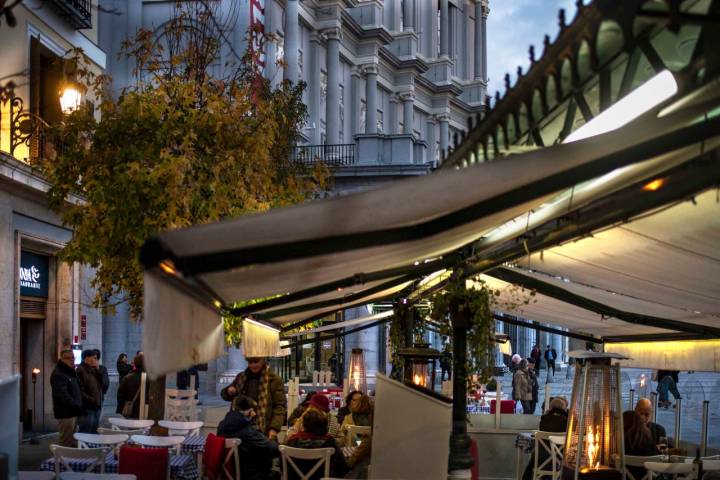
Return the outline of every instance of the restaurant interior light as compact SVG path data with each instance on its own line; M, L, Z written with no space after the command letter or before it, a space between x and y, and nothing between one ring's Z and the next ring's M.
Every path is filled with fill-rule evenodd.
M672 73L668 70L664 70L621 99L568 136L563 143L568 143L584 139L614 130L621 127L660 104L677 93L678 89L677 83Z

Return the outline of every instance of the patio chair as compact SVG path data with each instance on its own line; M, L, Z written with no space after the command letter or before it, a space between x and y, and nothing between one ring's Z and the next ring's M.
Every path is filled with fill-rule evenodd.
M79 459L83 460L90 459L94 459L94 461L88 464L83 463L80 467L76 466L76 468L85 468L82 472L87 473L92 472L98 465L101 473L105 473L105 460L108 450L104 448L76 448L68 447L52 444L50 450L54 457L55 476L59 477L61 470L61 464L64 466L65 470L70 472L81 471L73 469L72 464L72 460Z
M119 457L118 473L123 474L132 474L136 476L138 480L153 480L170 479L170 457L168 449L162 448L145 448L124 446L120 448Z
M331 448L303 449L281 445L279 448L281 454L282 472L282 480L288 480L288 463L301 480L308 480L312 478L315 473L319 471L321 467L324 467L323 473L323 477L330 477L330 459L335 450ZM316 463L305 473L297 464L295 460L316 460Z
M196 390L184 390L167 388L165 394L165 420L176 421L197 421L197 409L196 407L198 400L195 399Z
M652 456L641 456L625 455L624 459L625 461L625 468L626 480L650 480L652 477L651 472L645 470L645 474L641 477L636 477L627 467L639 467L644 469L645 462L662 462L663 458L662 455Z
M562 453L557 445L550 440L550 437L558 435L557 432L553 432L535 431L534 436L533 467L533 480L540 480L549 475L554 480L559 480L561 473L562 457ZM548 454L544 459L540 458L542 453Z
M241 443L241 439L225 439L226 456L223 465L223 471L227 480L240 480L240 468L239 447ZM228 466L232 465L234 471L231 472Z
M98 434L105 435L111 435L124 434L130 437L133 435L147 435L147 429L122 430L120 429L102 427L98 427Z

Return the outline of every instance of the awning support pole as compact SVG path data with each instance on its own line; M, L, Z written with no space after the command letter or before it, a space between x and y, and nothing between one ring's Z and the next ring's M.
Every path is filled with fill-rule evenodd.
M459 310L458 305L450 305L453 334L453 378L452 429L450 440L450 448L448 469L449 473L449 479L470 479L474 460L471 455L471 440L467 433L466 417L467 413L467 400L466 396L467 374L466 366L467 352L467 329L469 325L468 310ZM496 409L500 404L496 403Z
M701 439L701 444L700 448L702 457L707 456L708 431L709 411L709 401L704 399L702 408Z

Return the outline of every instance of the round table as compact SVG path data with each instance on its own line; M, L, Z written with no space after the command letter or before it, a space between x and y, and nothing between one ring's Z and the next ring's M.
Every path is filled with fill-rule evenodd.
M93 448L97 446L116 446L125 443L128 439L128 435L120 433L116 434L98 434L78 433L74 433L74 437L79 443L84 444Z
M111 425L122 428L129 429L146 429L151 427L155 424L154 420L145 420L129 419L117 417L111 417L107 419Z
M158 426L164 427L170 430L170 434L174 434L173 433L181 435L199 435L200 431L204 424L204 422L198 421L177 421L162 420L158 421Z

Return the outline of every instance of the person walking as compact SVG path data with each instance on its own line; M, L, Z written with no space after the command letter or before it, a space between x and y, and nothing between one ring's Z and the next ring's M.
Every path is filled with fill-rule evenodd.
M528 361L528 369L527 369L530 386L532 393L532 398L530 406L531 412L529 413L534 414L539 400L539 382L536 373L535 366L532 359Z
M140 419L140 408L139 393L142 381L142 374L145 372L143 355L138 355L132 360L136 370L125 376L119 385L116 398L117 402L116 413L124 416L125 418L136 419ZM125 407L128 402L132 402L127 409ZM148 387L146 383L146 397L147 399Z
M452 380L452 354L449 350L447 346L446 346L443 352L439 362L441 367L441 382L445 380L445 375L447 372L448 380Z
M677 400L682 398L676 384L679 382L679 371L659 370L657 378L658 382L657 389L659 396L659 407L666 409L671 406L668 393L672 393L673 397Z
M549 378L550 372L551 367L552 369L552 374L554 378L555 372L555 363L557 356L557 351L548 344L544 353L544 357L546 361L547 367L547 373Z
M118 357L116 364L116 367L119 375L118 384L122 382L123 378L132 372L133 368L128 362L128 357L126 353L121 353Z
M82 362L76 369L83 401L84 415L78 419L79 432L84 433L89 433L96 434L102 410L102 402L103 398L102 387L102 375L100 371L97 357L94 350L84 350L82 353Z
M538 344L534 345L530 354L530 358L533 362L536 375L539 376L540 374L540 363L542 355L542 352Z
M54 417L58 420L59 444L66 447L76 447L75 441L73 437L77 424L77 418L84 414L82 396L79 381L74 366L74 355L72 349L63 349L60 353L60 357L55 368L52 373L50 379L52 394Z
M239 395L245 395L257 402L257 424L261 431L271 439L275 439L285 421L287 409L283 381L266 363L265 357L247 357L248 366L245 371L238 374L232 384L224 388L221 392L221 396L224 400L232 402Z
M529 376L528 369L528 361L524 359L521 360L518 368L513 377L513 399L520 402L522 406L524 414L532 414L531 404L532 402L532 387Z

